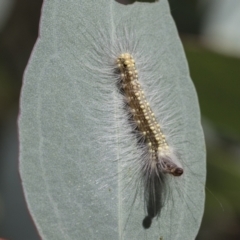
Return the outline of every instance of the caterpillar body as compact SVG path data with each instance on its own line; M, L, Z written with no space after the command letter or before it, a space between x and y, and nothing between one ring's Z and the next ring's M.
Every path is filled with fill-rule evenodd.
M137 128L136 130L138 134L142 135L143 141L148 147L149 153L149 158L143 166L141 170L143 179L145 178L144 192L147 209L147 215L144 219L142 224L145 229L150 228L153 217L159 216L162 206L161 192L163 191L164 183L164 174L168 173L174 176L181 176L183 172L183 168L172 161L169 147L165 137L147 100L146 99L144 92L138 80L138 73L135 66L135 61L130 53L122 53L117 60L117 65L120 71L121 81L121 86L132 116L133 121L135 121Z

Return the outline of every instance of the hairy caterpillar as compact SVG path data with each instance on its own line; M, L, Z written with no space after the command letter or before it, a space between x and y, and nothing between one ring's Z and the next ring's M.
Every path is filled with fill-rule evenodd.
M183 174L183 169L175 163L167 143L164 135L158 123L152 110L147 101L141 86L138 80L138 73L135 67L135 62L133 58L128 52L120 55L117 60L117 65L120 70L121 80L121 85L131 113L133 121L135 121L137 125L137 129L133 129L139 134L142 135L143 142L148 145L149 154L149 158L142 167L142 176L145 180L145 185L144 183L145 190L144 194L146 199L147 211L147 215L143 221L143 228L149 228L154 217L159 216L162 207L161 198L161 193L164 182L164 178L163 174L168 173L174 176L179 176Z

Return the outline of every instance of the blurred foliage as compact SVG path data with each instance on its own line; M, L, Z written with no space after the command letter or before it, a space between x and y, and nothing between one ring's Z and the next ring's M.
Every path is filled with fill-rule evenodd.
M189 41L185 43L185 49L190 68L192 78L195 84L199 97L202 114L208 118L218 126L226 131L230 131L231 132L240 138L240 123L239 125L240 114L240 60L236 58L221 55L210 51L191 41Z
M198 6L199 6L199 1L197 0L169 0L169 2L171 9L171 13L174 19L178 29L181 34L185 33L190 34L195 34L195 35L200 33L201 29L202 18L204 17L204 8L201 12L200 10Z
M240 126L239 122L240 114L240 59L224 56L204 48L197 40L198 39L184 38L184 45L189 64L191 75L198 93L202 115L210 121L212 130L215 134L215 143L210 141L207 137L207 172L208 170L206 189L206 206L202 226L197 239L216 239L220 240L231 239L240 239L240 190L239 186L240 182Z
M21 85L22 76L34 44L36 40L38 33L38 26L40 15L40 9L42 4L42 0L36 0L32 1L26 0L17 0L14 4L11 14L10 18L6 21L6 25L1 29L0 36L0 122L4 116L11 107L18 105L19 94Z
M19 91L20 87L20 81L17 85L12 75L4 65L3 60L2 58L0 61L0 119L4 119L5 118L5 114L8 110L12 108L12 105L16 104L16 102L18 102Z
M36 0L32 1L26 0L16 0L14 7L12 11L11 16L7 22L6 25L0 34L0 55L3 60L4 58L4 64L11 73L15 75L14 78L21 83L23 72L25 68L34 44L36 40L38 33L38 27L40 15L40 11L42 3L42 0Z

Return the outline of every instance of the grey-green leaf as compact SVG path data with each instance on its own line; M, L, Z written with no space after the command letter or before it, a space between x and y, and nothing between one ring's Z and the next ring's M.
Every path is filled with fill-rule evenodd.
M162 0L150 3L142 1L127 5L121 4L113 0L82 1L64 0L45 0L43 7L40 28L40 34L25 73L21 97L21 108L19 120L20 154L20 173L28 207L42 239L47 240L74 239L138 239L191 240L195 239L201 222L204 206L205 164L205 148L203 134L200 122L200 113L196 93L190 78L185 56L175 26L171 17L167 0ZM184 168L184 176L168 178L164 206L159 218L154 220L150 229L146 230L142 228L142 221L145 216L143 194L136 169L126 169L119 162L130 162L132 155L137 166L136 150L132 146L130 140L122 136L128 127L125 120L116 118L119 111L119 100L114 89L117 86L106 81L116 74L106 75L114 69L109 69L110 65L104 66L105 62L114 60L111 48L117 44L122 49L134 48L137 55L145 57L147 71L145 75L149 82L142 83L149 89L155 89L155 96L170 92L170 101L168 96L161 99L160 108L152 95L151 91L146 91L156 115L164 119L167 111L173 115L166 119L172 122L165 125L168 132L175 131L175 137L171 141L180 150L178 156ZM120 176L124 171L128 171L128 175ZM108 132L115 127L112 136ZM120 42L111 45L112 40ZM125 154L127 159L121 159ZM158 75L160 79L153 79ZM167 110L161 113L160 109ZM113 77L112 82L117 81Z

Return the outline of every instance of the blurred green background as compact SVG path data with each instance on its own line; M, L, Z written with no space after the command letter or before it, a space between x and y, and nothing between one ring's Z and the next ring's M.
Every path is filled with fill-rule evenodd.
M240 118L240 46L235 42L240 42L240 31L235 27L240 24L240 19L234 16L240 15L240 4L233 0L226 1L218 0L169 0L172 14L176 22L177 27L184 46L189 64L191 75L197 90L202 114L202 119L206 140L208 154L207 159L207 169L206 204L204 218L197 239L202 240L214 239L223 240L227 239L234 240L240 239ZM13 240L40 240L28 212L24 200L18 172L18 146L16 121L18 113L19 96L23 73L35 42L37 38L42 0L0 0L0 147L0 237ZM228 2L228 6L222 6Z

